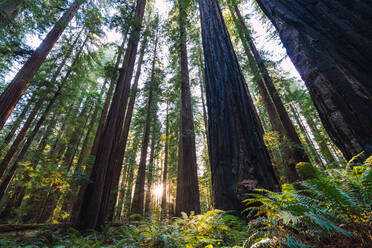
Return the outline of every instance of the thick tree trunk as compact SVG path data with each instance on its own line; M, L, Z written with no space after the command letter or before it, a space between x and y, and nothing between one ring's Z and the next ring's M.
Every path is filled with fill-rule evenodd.
M147 105L146 123L145 125L142 143L141 153L138 171L131 208L131 214L138 214L143 215L144 206L145 188L145 178L146 164L147 154L149 141L151 118L152 109L153 101L153 91L155 75L155 67L157 52L158 36L156 36L155 41L155 46L152 64L152 69L151 76L149 84L149 93Z
M79 230L95 229L100 228L104 223L109 198L112 178L106 173L112 169L114 157L114 153L119 145L120 141L120 134L122 130L123 122L129 93L130 83L133 73L134 65L139 41L138 38L140 36L141 26L143 18L146 0L138 0L137 3L135 17L137 21L133 27L129 40L118 82L105 126L103 134L104 139L100 140L97 154L90 179L91 182L88 185L84 195L84 199L82 204L77 222L75 225Z
M347 159L351 158L362 151L368 156L372 154L372 87L371 83L372 73L370 66L372 62L372 22L370 17L372 2L371 0L353 2L345 0L326 0L311 1L279 0L275 1L257 0L257 2L276 28L289 56L305 82L326 130Z
M125 153L129 131L133 113L134 106L136 98L139 79L141 71L145 50L147 46L147 41L149 29L149 21L148 26L144 33L144 37L141 45L139 58L137 62L137 66L136 73L133 85L132 84L131 94L126 113L122 133L121 132L120 144L117 151L115 155L114 164L113 181L111 191L110 189L111 194L109 202L108 220L111 221L113 217L114 210L117 196L117 190L119 182L120 176L120 172L122 168L122 163Z
M182 172L178 174L177 183L176 208L176 215L181 216L181 212L184 212L188 214L192 211L199 215L200 211L200 204L196 157L195 138L193 114L191 100L191 93L189 80L188 57L186 44L187 40L186 28L187 22L187 12L184 0L178 1L179 9L180 60L181 74L181 97L180 120L180 144L178 170Z
M166 219L167 217L167 199L166 195L167 191L167 183L168 163L168 155L169 135L169 114L168 112L169 104L167 100L166 117L165 136L164 155L164 164L162 182L163 187L161 205L161 219Z
M121 45L118 50L118 53L115 65L115 73L112 77L111 79L109 88L106 97L105 101L98 124L96 133L91 151L91 155L96 155L98 148L98 146L104 130L104 126L106 121L109 108L115 86L115 81L117 78L116 72L118 71L120 63L121 58L124 51L124 47L127 35L128 30L124 36L123 41Z
M279 132L279 134L288 138L289 142L289 147L285 149L285 154L284 158L286 162L287 174L287 181L291 183L299 180L299 177L295 168L295 165L300 162L308 162L309 160L294 127L274 85L272 79L267 70L263 60L260 55L246 26L243 17L242 17L237 5L235 5L234 8L236 16L238 17L239 23L237 23L238 29L241 28L243 34L241 36L243 42L247 41L250 50L253 55L254 61L250 62L252 68L255 76L258 87L268 113L270 121L275 131ZM252 59L252 55L249 53L248 57ZM246 51L247 55L250 51ZM282 141L284 137L281 138ZM233 11L231 10L233 15Z
M271 190L278 190L279 186L272 167L269 155L264 144L261 132L250 100L245 89L245 83L222 16L217 0L199 0L205 63L207 103L209 119L210 155L213 188L216 208L224 210L234 210L236 215L240 215L242 208L241 200L245 198L244 194L256 188L265 188Z
M16 75L12 81L1 95L0 98L0 130L1 130L9 116L18 102L20 98L29 86L32 79L35 73L36 73L63 32L68 24L76 13L82 3L82 0L76 0L69 8L64 14L54 27L49 33L31 57Z
M116 73L115 73L110 80L110 85L108 90L100 117L98 123L90 154L95 156L97 152L99 143L102 137L102 134L104 130L104 126L106 121L109 108L114 90L115 86L115 81L117 77ZM80 188L73 206L70 218L70 223L77 223L79 213L81 206L83 202L84 195L87 188L87 182L83 182ZM115 65L115 72L118 71L120 63L121 58L124 51L124 47L127 35L126 31L123 41L121 45L118 49L116 62ZM89 174L91 171L89 169L85 172Z

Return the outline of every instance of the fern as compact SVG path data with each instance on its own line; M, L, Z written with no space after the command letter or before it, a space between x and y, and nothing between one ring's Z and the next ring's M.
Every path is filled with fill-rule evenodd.
M303 164L296 166L306 174L306 180L300 182L301 190L296 191L292 185L283 185L283 192L272 192L260 189L253 193L248 194L248 199L244 201L249 207L245 211L255 211L258 218L250 223L257 228L256 234L251 235L250 241L258 236L262 238L269 237L276 238L280 245L287 247L310 247L313 240L325 244L335 238L349 240L354 239L354 241L342 241L342 243L358 242L363 245L367 244L372 241L370 232L371 228L372 184L372 171L371 167L372 159L370 156L363 165L353 166L353 168L335 169L323 172L311 168L310 164ZM358 155L349 162L350 166Z

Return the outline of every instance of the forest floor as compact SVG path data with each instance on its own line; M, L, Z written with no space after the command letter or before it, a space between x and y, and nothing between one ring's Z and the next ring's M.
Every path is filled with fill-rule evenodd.
M117 224L104 226L100 232L92 231L83 234L72 228L67 225L3 225L0 229L0 247L98 247L129 247L133 248L138 247L168 247L172 248L181 247L191 248L196 247L210 248L215 247L251 247L243 245L249 237L248 227L245 223L230 215L223 214L219 211L214 210L202 215L192 216L183 215L183 218L175 218L169 222L171 223L159 221L138 221L120 225Z

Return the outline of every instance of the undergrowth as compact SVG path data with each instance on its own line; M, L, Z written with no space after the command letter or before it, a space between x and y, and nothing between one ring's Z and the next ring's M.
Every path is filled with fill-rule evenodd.
M201 215L193 215L187 216L184 212L182 218L174 218L170 223L138 221L119 227L108 227L103 228L102 232L92 232L88 234L82 234L71 228L66 232L58 233L48 232L48 230L42 231L34 237L29 239L18 238L8 239L0 239L0 247L56 247L60 248L65 247L125 247L129 248L142 247L152 247L156 248L167 247L203 248L224 247L243 247L245 241L248 237L248 226L236 217L225 213L219 210L214 210Z
M246 242L252 244L259 238L266 238L267 247L288 247L292 248L309 247L372 247L372 156L362 164L355 163L351 160L346 168L329 170L322 172L316 169L307 163L298 163L297 168L305 180L295 185L288 184L282 185L282 192L272 192L262 189L256 190L256 193L249 194L249 199L244 202L249 206L246 210L256 217L249 225L257 230Z
M54 232L49 229L42 230L36 235L27 239L20 237L6 238L0 239L0 247L54 247L58 248L67 247L119 247L134 248L138 247L171 248L202 248L225 247L243 248L274 247L304 248L311 247L372 247L372 156L361 165L351 160L346 168L331 169L323 172L316 169L307 163L298 163L297 168L304 180L295 185L287 184L282 185L282 192L275 192L259 189L250 194L245 203L248 207L245 212L251 220L248 224L229 214L220 210L213 210L201 215L187 215L183 213L181 218L174 218L169 221L137 221L118 227L107 226L100 232L93 232L82 234L71 228L66 231Z

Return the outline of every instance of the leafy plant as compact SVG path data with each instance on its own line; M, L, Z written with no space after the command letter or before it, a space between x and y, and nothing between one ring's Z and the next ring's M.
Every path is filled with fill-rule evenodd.
M282 186L282 192L276 192L260 189L255 193L249 194L250 198L244 201L250 206L247 211L254 211L257 218L249 224L259 228L247 242L253 244L258 239L269 238L271 246L300 247L324 246L337 244L337 247L367 247L372 241L371 227L372 199L372 180L371 157L366 160L364 164L342 169L334 169L323 172L316 169L309 164L301 163L296 166L306 180L299 183L300 190L295 190L294 185L286 184Z

